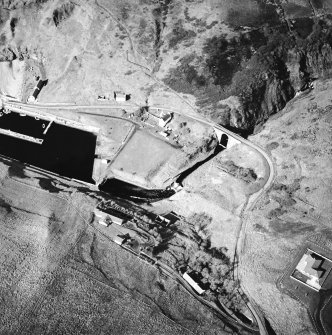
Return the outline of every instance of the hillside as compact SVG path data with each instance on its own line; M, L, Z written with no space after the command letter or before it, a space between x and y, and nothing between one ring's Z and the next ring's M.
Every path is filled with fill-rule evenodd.
M25 100L34 85L36 76L48 78L48 84L40 95L39 101L59 101L94 102L98 95L110 95L115 90L121 90L131 95L136 104L166 104L192 112L191 106L195 105L201 113L224 125L249 133L271 115L282 109L297 91L304 88L314 79L331 75L332 56L331 41L331 15L332 5L328 0L312 1L303 0L299 1L210 1L207 6L205 1L184 1L166 0L161 2L152 0L108 1L49 1L31 0L21 1L3 0L0 22L1 31L0 46L0 60L9 62L14 59L25 60L24 81L19 95Z
M332 77L332 2L328 0L185 0L0 0L0 90L26 103L39 79L47 80L37 99L42 103L58 102L89 105L78 112L61 109L53 113L100 129L95 153L112 165L108 170L96 172L98 181L113 177L155 188L168 186L167 182L194 164L198 164L183 182L184 189L170 198L141 206L159 216L174 211L179 217L179 234L168 236L168 228L151 230L160 240L154 252L162 261L178 270L190 268L203 275L208 295L244 318L249 297L257 305L278 335L315 334L316 317L322 315L328 328L330 305L324 310L318 305L305 305L281 288L279 281L309 237L322 235L328 242L331 238L332 154L331 147ZM4 229L4 241L15 251L11 265L19 268L3 289L8 300L16 279L19 295L13 300L17 315L25 322L31 334L46 332L47 321L57 309L49 333L58 327L84 327L85 333L94 332L103 321L106 334L113 325L120 334L147 333L183 334L190 333L215 334L238 334L209 309L191 296L175 281L116 245L94 230L90 216L100 194L87 189L41 176L36 172L17 171L4 159L0 164L1 179L0 224ZM246 143L240 143L209 157L217 145L215 131L186 116L203 116L240 134L262 147L272 158L276 171L272 185L250 211L245 211L249 198L263 187L269 178L270 169L264 157ZM159 113L162 108L173 112L167 139L161 127L147 124L153 119L150 114ZM239 265L236 259L238 241L243 227L245 239ZM130 97L123 105L112 98L116 90ZM106 102L115 109L93 110L90 106ZM87 220L82 220L71 206L74 201L81 209ZM1 312L10 328L11 311L0 307ZM32 256L21 262L25 254L17 249L25 244ZM58 255L55 250L63 244L68 248ZM74 311L65 316L59 305ZM40 233L37 237L27 232L31 227ZM9 240L18 235L18 248ZM98 313L90 310L93 304L98 305ZM35 208L31 208L30 198L35 198ZM38 308L41 300L49 307ZM235 278L238 269L242 283ZM36 291L26 291L30 284ZM45 256L41 250L53 251ZM135 315L128 326L125 321ZM24 265L31 270L26 275Z
M261 132L249 138L255 143L259 144L270 152L276 166L276 177L273 185L269 191L257 204L247 218L246 240L242 265L244 284L270 320L272 327L282 334L316 334L306 309L310 306L304 306L287 294L280 292L276 286L276 282L290 264L310 236L320 234L328 241L332 239L331 228L332 209L331 205L332 183L331 177L332 165L332 153L330 144L332 139L331 124L332 103L331 98L332 80L316 82L315 88L311 92L297 98L286 106L283 111L268 121Z

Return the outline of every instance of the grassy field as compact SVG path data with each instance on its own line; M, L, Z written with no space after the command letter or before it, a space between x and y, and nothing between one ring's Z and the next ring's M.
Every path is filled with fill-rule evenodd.
M191 334L195 333L208 334L232 334L233 332L227 327L207 309L193 298L175 282L161 274L154 268L119 247L89 227L80 240L71 256L63 263L47 286L41 298L26 314L21 325L21 329L25 328L25 334L90 334L94 333L107 334Z
M76 212L69 206L67 202L47 192L26 186L12 179L7 179L2 181L1 194L1 218L0 223L1 227L0 244L2 249L1 262L1 297L4 303L1 307L1 316L0 333L16 326L20 319L39 298L47 284L51 279L53 272L64 257L68 253L85 226L81 219L76 216Z
M78 192L71 196L69 203L58 196L66 196L66 191L54 185L55 192L39 188L31 173L17 170L13 176L2 179L0 211L1 219L0 248L1 252L0 263L0 334L11 334L15 332L21 334L86 334L96 333L113 334L190 334L194 333L209 334L234 334L231 330L208 309L199 303L192 297L176 282L160 273L157 269L127 252L90 227L86 230L86 224L73 206L80 207L85 218L89 221L88 201Z

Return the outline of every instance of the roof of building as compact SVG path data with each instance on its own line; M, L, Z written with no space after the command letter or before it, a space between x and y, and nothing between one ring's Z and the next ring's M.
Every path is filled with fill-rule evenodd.
M124 219L117 217L113 215L108 214L108 216L107 214L108 218L110 218L112 222L117 223L123 223Z
M116 236L115 236L113 241L118 244L121 245L123 244L125 239L121 237L118 235Z
M102 218L106 217L108 214L101 210L97 208L94 209L94 214L99 217Z
M308 253L304 254L297 266L296 269L306 275L314 277L318 279L322 277L326 271L322 266L324 263L324 259L318 255L313 253L307 254Z
M160 114L160 118L164 121L168 121L171 117L172 119L172 114L168 112L163 112Z

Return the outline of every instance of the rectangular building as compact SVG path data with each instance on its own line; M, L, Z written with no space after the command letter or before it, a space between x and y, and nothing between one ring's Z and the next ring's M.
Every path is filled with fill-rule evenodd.
M200 295L204 293L206 291L202 289L190 276L186 271L183 275L183 277L194 290Z

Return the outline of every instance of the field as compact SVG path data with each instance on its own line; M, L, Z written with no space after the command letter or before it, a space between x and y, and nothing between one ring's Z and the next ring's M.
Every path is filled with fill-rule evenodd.
M38 313L27 322L28 334L51 334L55 333L82 334L90 334L94 332L100 332L106 334L190 334L197 331L204 334L228 334L222 331L223 325L207 310L196 302L174 282L163 276L155 269L122 249L102 236L88 229L65 266L60 269L53 281L47 288Z
M43 293L44 288L52 278L52 274L63 259L68 253L82 232L85 228L85 224L67 202L47 192L33 188L28 188L23 184L12 179L4 179L1 185L1 244L1 298L4 303L1 306L1 316L0 333L4 333L10 329L15 328L24 316L26 311L30 309L40 298Z

